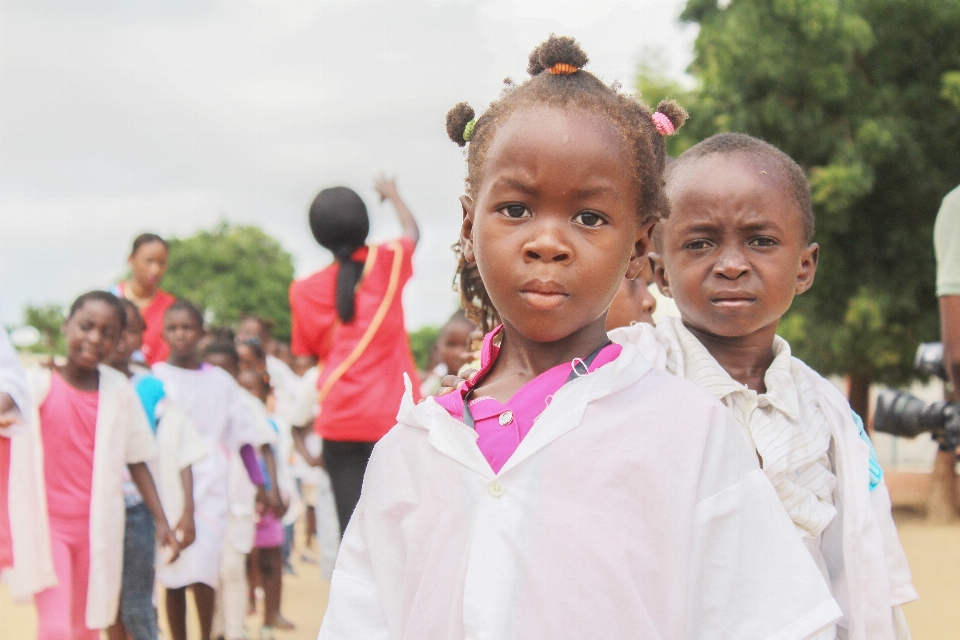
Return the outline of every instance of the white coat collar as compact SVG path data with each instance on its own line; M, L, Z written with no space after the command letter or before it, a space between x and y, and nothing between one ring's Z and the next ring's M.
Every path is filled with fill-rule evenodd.
M488 479L507 473L558 438L581 425L582 417L588 403L630 386L654 367L642 356L638 347L630 343L622 345L621 354L613 361L591 373L565 385L555 394L550 404L537 420L534 426L502 468L499 474L495 474L478 447L476 431L453 417L431 397L417 405L413 402L411 381L405 376L405 391L397 417L398 423L427 430L429 443L443 454Z

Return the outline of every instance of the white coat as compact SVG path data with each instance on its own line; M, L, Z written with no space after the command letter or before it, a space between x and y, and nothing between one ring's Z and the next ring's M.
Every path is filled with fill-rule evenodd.
M158 421L156 435L156 441L159 454L156 465L151 465L151 470L154 475L159 497L169 525L175 527L183 515L184 497L181 471L203 459L207 454L207 449L191 420L171 402L170 398L164 398L157 406Z
M841 614L770 485L724 407L701 387L652 368L629 343L615 361L562 387L498 475L494 473L476 445L476 432L451 416L431 398L414 406L409 380L396 425L376 446L366 473L362 495L341 546L319 639L564 639L803 639L833 623Z
M92 629L106 628L116 620L121 584L125 510L122 486L123 469L128 464L150 461L157 456L156 445L140 400L125 375L109 367L101 365L94 451L90 514L90 556L86 614L86 626ZM29 432L11 440L10 517L14 551L14 566L7 577L12 597L20 601L28 601L34 594L57 584L51 556L39 415L39 409L50 390L52 371L38 368L28 371L30 394L33 400L33 418Z
M30 417L31 410L26 378L22 367L5 330L0 332L0 392L9 394L23 415L26 420L14 424L9 427L0 427L0 437L10 437L27 429L27 421Z
M790 357L797 375L806 377L815 391L815 401L828 422L830 434L829 457L837 480L833 500L838 514L821 533L818 548L824 559L830 588L844 615L838 625L841 639L849 640L903 640L909 637L909 631L898 606L917 599L906 557L898 538L892 515L889 494L883 481L871 492L869 473L869 448L861 438L848 402L836 387L800 360ZM613 331L609 335L614 342L635 345L657 367L685 376L697 377L696 364L678 334L690 335L678 319L667 318L656 328L644 323ZM713 385L712 390L719 395L729 389L721 385Z

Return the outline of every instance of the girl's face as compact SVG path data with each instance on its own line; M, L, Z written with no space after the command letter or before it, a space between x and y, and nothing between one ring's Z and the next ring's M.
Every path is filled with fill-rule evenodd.
M638 198L630 151L623 137L605 117L583 110L536 106L520 110L502 124L488 150L475 200L465 196L461 199L464 211L461 239L465 259L476 262L488 294L502 319L529 339L541 342L555 342L594 322L602 319L624 276L636 277L646 259L653 223L641 224L638 214Z
M656 300L648 289L652 276L648 261L638 276L632 280L624 278L612 302L606 318L606 327L607 331L620 327L624 327L640 322L654 324L652 315L656 308Z
M192 313L186 310L181 309L167 312L164 319L163 337L171 349L171 355L178 360L187 360L195 358L197 353L197 345L204 334L203 330Z
M65 322L62 329L66 339L67 357L70 364L82 369L94 369L111 353L120 337L121 331L121 321L114 306L102 301L93 300L87 302Z
M674 172L666 186L673 213L662 224L657 253L651 257L658 286L675 300L685 324L704 333L728 338L749 336L761 331L775 330L780 319L790 306L794 296L807 290L813 284L819 246L806 243L801 210L774 167L763 167L763 161L730 154L715 154L698 159Z
M168 254L168 248L161 242L155 241L143 244L129 257L128 262L131 268L133 279L140 284L151 289L156 288L164 275L167 268Z
M250 345L242 343L237 345L237 351L239 359L239 369L242 371L253 371L262 373L266 371L266 365L265 361L259 358L258 355Z
M119 338L113 350L105 360L106 364L115 368L123 368L130 360L132 354L141 348L143 333L145 329L140 318L128 310L126 321L126 325Z

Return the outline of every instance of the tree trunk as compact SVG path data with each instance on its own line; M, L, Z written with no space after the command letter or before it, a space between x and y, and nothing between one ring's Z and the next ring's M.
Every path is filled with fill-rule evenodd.
M953 522L957 517L956 476L955 472L956 456L954 452L946 452L938 450L931 480L931 490L927 510L929 523L941 525Z
M872 379L866 376L852 374L848 376L848 400L852 409L861 417L865 425L871 425L870 419L869 394Z

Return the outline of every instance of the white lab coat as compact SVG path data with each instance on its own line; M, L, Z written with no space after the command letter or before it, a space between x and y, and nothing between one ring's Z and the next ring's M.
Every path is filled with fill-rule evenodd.
M452 417L432 399L413 405L409 380L396 425L376 446L365 476L362 497L344 537L319 638L378 640L406 638L504 640L523 638L710 639L804 639L835 621L841 614L767 480L723 406L704 389L655 369L628 343L617 360L562 387L498 475L493 472L477 446L475 431Z
M9 394L26 420L7 427L0 427L0 437L10 437L27 429L31 411L31 406L25 374L14 349L10 342L6 331L0 331L0 392Z
M95 439L90 514L90 558L86 613L86 626L92 629L106 628L116 620L121 584L125 510L122 488L123 469L127 464L150 461L157 456L156 445L140 400L125 375L101 364ZM14 600L27 601L36 593L57 584L52 562L44 482L42 441L40 432L39 409L50 390L52 371L39 368L28 371L30 394L34 402L32 423L29 432L11 440L10 514L14 553L14 566L7 577Z
M833 498L838 514L815 540L806 542L816 546L810 551L823 560L830 589L845 615L837 624L839 637L845 640L907 640L911 635L899 608L903 604L917 599L906 557L898 538L892 515L889 494L883 481L871 492L869 488L869 447L860 437L848 402L836 387L800 360L790 357L797 375L805 376L816 392L814 401L828 421L830 434L829 455L836 478L836 487ZM697 343L696 350L684 346L691 336L678 319L666 318L657 327L641 324L610 331L613 342L634 344L657 367L685 377L696 378L699 371L697 360L706 351ZM714 384L711 388L717 395L729 393L730 385ZM797 385L791 380L782 383Z
M207 454L207 449L192 422L184 413L177 408L169 398L163 398L156 408L158 419L156 438L158 453L157 463L151 466L151 471L154 475L158 493L164 512L171 527L175 527L183 515L184 499L182 480L180 474L182 470L202 460ZM162 557L158 555L158 561L162 562Z

